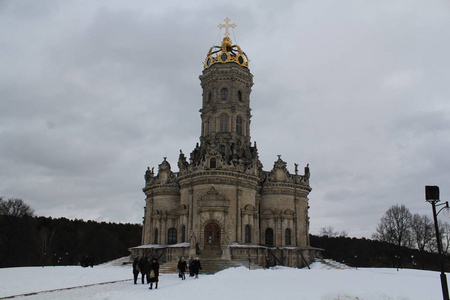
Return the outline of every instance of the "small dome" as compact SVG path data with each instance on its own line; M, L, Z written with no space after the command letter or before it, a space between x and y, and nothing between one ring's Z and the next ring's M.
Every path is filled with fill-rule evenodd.
M224 37L221 47L217 46L211 47L208 53L204 63L204 67L205 69L216 63L229 63L231 62L236 63L244 67L248 68L248 63L249 61L247 56L241 49L238 45L232 45L229 37Z
M205 69L216 63L229 63L231 62L236 63L244 67L248 68L248 63L249 61L247 56L241 49L238 45L233 45L229 36L228 28L233 28L237 26L234 24L229 25L229 18L225 19L226 25L221 24L217 27L226 29L226 33L221 46L215 46L211 47L208 53L204 63L204 67Z

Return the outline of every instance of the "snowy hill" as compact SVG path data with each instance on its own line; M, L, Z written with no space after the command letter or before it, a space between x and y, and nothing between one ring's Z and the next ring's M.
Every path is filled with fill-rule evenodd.
M244 267L228 269L213 275L203 275L197 280L190 278L184 281L179 280L176 274L161 274L158 290L149 290L147 284L133 284L130 265L123 265L121 259L113 262L90 268L82 268L77 266L59 267L44 267L8 268L0 269L0 299L6 299L14 295L33 294L26 297L18 297L12 298L29 300L44 299L56 299L60 300L77 299L121 300L126 299L193 299L197 300L222 299L283 299L342 300L407 300L433 300L442 299L438 272L414 270L379 269L375 268L342 269L330 268L327 263L317 262L311 265L311 269L299 269L278 267L268 270L249 270Z

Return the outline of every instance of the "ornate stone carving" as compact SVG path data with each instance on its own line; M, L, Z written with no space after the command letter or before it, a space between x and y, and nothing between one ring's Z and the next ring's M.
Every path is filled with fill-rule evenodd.
M203 196L199 202L199 207L217 207L215 208L224 207L229 207L230 201L230 200L225 199L225 197L221 195L216 191L214 187L210 187L212 188L207 192L207 194Z

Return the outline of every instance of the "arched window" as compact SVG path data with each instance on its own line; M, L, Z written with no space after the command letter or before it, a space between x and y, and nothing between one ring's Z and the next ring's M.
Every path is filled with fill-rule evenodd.
M250 225L246 225L245 228L245 243L251 243L251 227Z
M222 100L226 100L228 97L228 89L226 88L222 88L221 93L221 98Z
M182 225L181 228L181 241L183 244L186 240L186 229L185 225Z
M210 161L210 168L216 168L216 158L211 158Z
M153 244L158 244L158 229L156 228L155 227L154 234Z
M242 102L242 95L241 91L238 91L237 96L238 94L238 100Z
M242 136L243 130L243 120L241 116L237 116L236 121L236 133L241 134Z
M285 245L289 246L290 244L291 246L291 229L287 228L285 231Z
M170 228L168 231L168 244L176 244L177 242L177 232L176 228Z
M208 120L208 134L209 134L213 133L214 129L214 119L213 117L209 117Z
M224 114L223 113L220 117L220 132L229 132L229 119L228 115Z
M265 232L265 244L269 246L272 246L274 243L274 236L273 229L271 228L267 228Z

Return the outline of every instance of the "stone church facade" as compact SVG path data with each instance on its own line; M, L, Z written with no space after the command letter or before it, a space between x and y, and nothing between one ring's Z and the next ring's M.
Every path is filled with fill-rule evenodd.
M174 260L182 255L187 257L211 255L230 260L250 259L264 266L278 264L300 267L309 264L315 253L309 242L308 194L312 191L309 184L310 172L308 165L304 169L304 173L300 174L296 163L294 175L289 172L280 155L270 171L264 171L258 156L257 144L251 142L250 131L251 118L250 97L254 79L248 67L248 58L238 45L233 45L228 33L229 24L226 18L226 33L221 46L215 46L210 49L205 60L203 73L199 78L203 89L201 113L201 131L200 140L188 157L180 150L177 173L165 158L156 170L148 168L145 174L145 187L146 203L141 246L131 249L137 254L142 251L165 252L164 261Z

